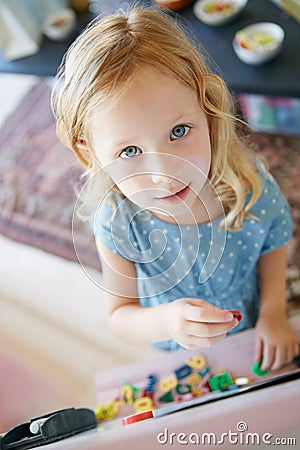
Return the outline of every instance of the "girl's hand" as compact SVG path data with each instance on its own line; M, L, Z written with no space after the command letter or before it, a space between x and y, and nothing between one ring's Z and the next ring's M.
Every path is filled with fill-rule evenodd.
M278 369L284 365L290 363L299 351L298 341L297 336L293 330L285 314L270 313L260 317L257 322L256 326L255 347L255 363L263 358L260 368L263 370L269 369L274 370Z
M164 306L162 319L170 337L183 347L187 349L191 349L201 347L209 347L215 344L226 336L227 332L233 328L238 324L238 320L234 318L230 311L223 310L206 302L202 299L186 298L182 298L166 304Z

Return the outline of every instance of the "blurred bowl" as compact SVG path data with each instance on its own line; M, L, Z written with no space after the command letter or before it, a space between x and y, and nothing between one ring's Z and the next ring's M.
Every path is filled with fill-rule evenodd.
M156 5L163 9L167 9L175 11L179 10L189 5L194 0L154 0L154 3L158 4Z
M251 65L259 65L271 60L280 52L284 39L285 33L282 27L274 23L268 22L260 22L248 26L238 31L235 35L233 41L233 48L237 56L244 62Z
M45 35L50 39L58 41L63 40L69 36L74 29L76 24L76 15L74 11L70 8L66 8L54 12L48 15L45 19L43 23L42 30Z
M193 11L196 17L204 23L211 26L217 26L225 24L230 22L238 16L246 5L248 0L199 0L194 4Z

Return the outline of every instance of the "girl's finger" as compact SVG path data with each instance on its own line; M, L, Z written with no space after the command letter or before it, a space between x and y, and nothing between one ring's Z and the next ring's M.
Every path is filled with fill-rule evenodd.
M186 322L186 331L189 335L198 337L202 337L204 338L217 336L226 334L232 329L239 323L237 319L233 319L231 322L209 323L205 323L189 321Z
M226 334L221 335L207 338L198 337L194 336L188 336L186 339L186 346L189 348L193 347L194 348L206 347L210 347L214 345L226 337Z
M275 356L275 347L272 345L264 345L263 348L263 358L261 366L260 366L262 370L265 370L270 369L271 365L272 366Z
M278 345L275 349L273 363L271 367L272 370L276 370L282 367L287 361L287 349L285 345Z
M200 298L188 298L188 304L190 304L194 306L203 307L219 311L223 311L222 309L214 305L209 303L206 301Z
M191 304L186 304L185 311L185 319L189 321L196 322L206 322L210 323L219 322L231 322L233 319L233 314L229 311L220 309L216 307L212 308L206 306L207 305L205 302L205 307L203 306L195 306Z
M256 362L261 360L263 355L263 342L261 338L260 337L256 337L254 344L254 361Z

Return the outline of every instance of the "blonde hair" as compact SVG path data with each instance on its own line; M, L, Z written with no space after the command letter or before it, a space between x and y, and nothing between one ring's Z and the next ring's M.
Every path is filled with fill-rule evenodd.
M112 15L94 20L70 47L58 72L52 98L53 109L57 122L57 133L64 145L72 149L89 176L93 176L97 169L94 160L88 153L84 153L77 144L83 137L89 142L89 124L94 110L109 99L113 99L128 85L139 68L154 68L164 74L172 77L192 89L196 94L203 109L208 117L212 154L209 178L221 200L226 214L225 229L239 230L245 217L250 217L249 211L260 195L261 183L255 166L254 157L239 138L236 130L237 120L233 115L231 97L225 83L217 75L210 73L204 57L176 23L163 13L152 9L135 7L126 12L119 12ZM247 192L251 189L252 196L245 206Z

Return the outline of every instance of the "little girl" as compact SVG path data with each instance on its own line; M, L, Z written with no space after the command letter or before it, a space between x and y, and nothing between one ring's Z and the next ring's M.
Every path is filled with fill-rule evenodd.
M215 344L229 333L256 326L254 360L263 358L262 369L276 369L292 360L298 352L297 338L287 319L285 305L286 244L292 234L289 208L276 182L258 159L254 157L238 136L228 91L220 78L209 71L202 55L174 22L163 13L145 8L133 8L95 21L78 37L69 50L58 74L53 100L58 134L63 143L74 152L89 174L88 192L98 203L93 219L93 227L103 268L104 289L112 331L125 340L144 343L148 342L167 350L183 347L191 349ZM244 315L240 324L230 310L238 310ZM100 190L99 180L106 180Z

